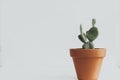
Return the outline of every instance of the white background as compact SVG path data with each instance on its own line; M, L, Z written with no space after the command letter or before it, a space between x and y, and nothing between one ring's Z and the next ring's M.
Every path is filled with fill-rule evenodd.
M76 80L76 76L73 64L72 59L69 54L69 49L72 48L77 48L81 47L82 44L77 37L79 33L79 24L83 24L84 31L88 30L91 26L91 19L95 17L97 21L96 25L99 29L100 34L98 38L94 42L96 47L103 47L107 48L107 54L104 60L100 74L99 79L100 80L119 80L120 78L119 76L120 72L120 58L119 60L120 53L119 49L120 49L119 43L120 39L120 27L120 1L118 0L0 0L0 32L1 34L0 39L1 43L0 72L0 80Z

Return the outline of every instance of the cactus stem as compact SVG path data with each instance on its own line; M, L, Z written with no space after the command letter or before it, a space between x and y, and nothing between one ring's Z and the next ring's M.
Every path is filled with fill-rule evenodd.
M96 20L94 19L92 19L92 27L95 27Z
M82 25L80 23L80 33L82 34L83 33L82 30Z

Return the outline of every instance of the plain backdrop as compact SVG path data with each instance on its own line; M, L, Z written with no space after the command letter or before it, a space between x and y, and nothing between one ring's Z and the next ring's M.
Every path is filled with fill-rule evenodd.
M0 80L77 80L76 75L73 64L72 59L69 54L69 49L72 48L77 48L81 47L82 44L77 37L79 33L79 25L81 24L83 25L83 29L84 31L88 30L91 26L91 21L94 17L97 21L96 25L99 29L99 36L95 41L94 43L96 47L103 47L107 49L107 54L105 58L104 59L99 78L99 80L119 80L120 78L119 76L120 72L120 50L119 52L120 46L120 10L120 1L118 0L0 0L0 43L1 47L0 60Z

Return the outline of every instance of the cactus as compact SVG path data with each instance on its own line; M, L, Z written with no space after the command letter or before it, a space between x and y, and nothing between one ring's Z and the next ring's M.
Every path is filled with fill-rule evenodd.
M93 41L97 38L99 31L98 33L98 29L99 28L95 27L96 20L94 19L92 19L92 27L85 33L83 33L82 29L82 25L80 25L80 35L78 35L78 37L80 40L81 41L84 43L82 46L83 49L93 49L94 47Z

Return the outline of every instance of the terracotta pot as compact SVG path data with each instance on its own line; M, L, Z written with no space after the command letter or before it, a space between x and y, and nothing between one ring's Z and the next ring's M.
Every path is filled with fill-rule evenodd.
M101 48L89 49L84 49L78 48L76 49L70 49L70 54L73 59L74 64L78 80L98 80L98 77L102 62L103 58L104 58L106 53L106 49L105 48Z

